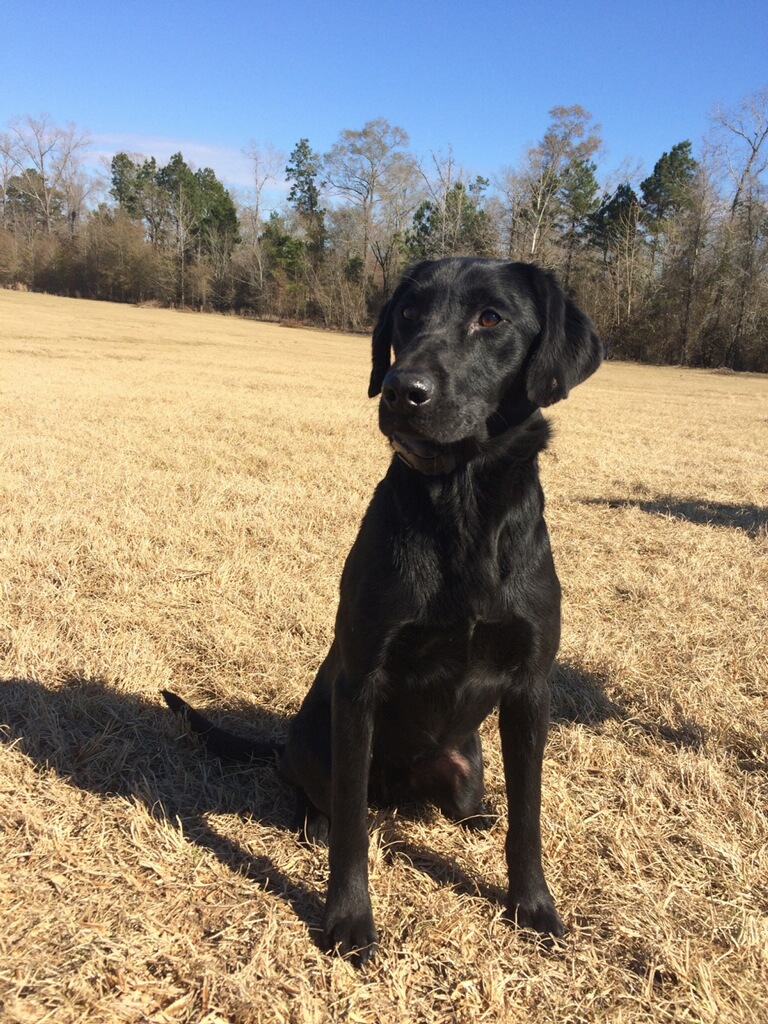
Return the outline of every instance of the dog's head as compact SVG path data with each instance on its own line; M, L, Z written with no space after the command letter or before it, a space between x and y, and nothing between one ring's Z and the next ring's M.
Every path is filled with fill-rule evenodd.
M386 436L403 435L445 446L468 439L480 441L503 431L540 406L548 406L566 397L571 389L595 371L601 361L602 347L588 318L566 297L553 275L530 264L468 258L418 262L406 272L380 314L373 335L373 365L368 396L381 395L378 421Z

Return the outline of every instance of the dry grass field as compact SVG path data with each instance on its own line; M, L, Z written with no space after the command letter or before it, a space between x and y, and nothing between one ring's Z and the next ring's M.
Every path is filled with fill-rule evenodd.
M488 832L468 833L432 813L371 812L371 893L383 943L377 960L361 972L320 952L317 943L327 866L326 851L301 846L289 829L291 797L269 767L232 768L205 756L160 701L165 686L245 732L278 734L298 705L331 638L339 572L367 502L390 457L366 394L368 343L360 339L221 318L0 291L0 1018L4 1024L126 1022L474 1022L762 1022L768 1013L768 378L609 364L550 413L557 435L542 463L555 555L564 590L564 637L553 682L552 724L544 774L545 867L568 933L564 946L548 950L502 921L504 793L494 720L484 726L489 807L501 817Z

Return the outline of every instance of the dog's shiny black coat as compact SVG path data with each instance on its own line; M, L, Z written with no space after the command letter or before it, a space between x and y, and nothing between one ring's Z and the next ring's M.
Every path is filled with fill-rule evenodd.
M589 321L563 293L551 274L530 265L467 258L422 262L409 269L381 313L374 331L370 397L380 394L379 424L397 452L368 509L342 573L334 642L289 730L280 765L297 790L308 833L321 838L330 825L330 873L324 926L327 946L365 961L378 943L368 890L367 804L429 799L456 821L482 816L483 766L478 726L497 705L510 821L505 846L509 875L507 914L522 926L558 936L564 931L544 878L539 825L541 770L549 713L548 675L559 643L560 593L544 517L536 456L548 443L549 429L539 409L561 399L600 365L601 347ZM218 752L229 753L226 736L199 716L190 723ZM167 695L177 710L184 703Z

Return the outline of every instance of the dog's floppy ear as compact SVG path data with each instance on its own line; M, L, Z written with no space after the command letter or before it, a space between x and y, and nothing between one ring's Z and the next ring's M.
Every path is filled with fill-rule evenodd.
M547 406L567 397L570 389L584 380L597 369L602 359L603 349L591 322L564 293L554 276L548 272L532 266L529 269L532 289L540 318L541 330L528 361L526 384L528 398L538 406Z
M405 272L398 283L390 299L385 303L380 312L372 335L372 370L368 392L369 398L380 394L384 378L390 366L393 320L396 309L404 293L415 280L420 269L428 265L432 261L422 260L410 266Z
M391 322L395 301L396 292L384 305L381 310L374 328L372 338L372 369L368 391L368 397L372 398L380 393L384 378L390 366L391 336Z

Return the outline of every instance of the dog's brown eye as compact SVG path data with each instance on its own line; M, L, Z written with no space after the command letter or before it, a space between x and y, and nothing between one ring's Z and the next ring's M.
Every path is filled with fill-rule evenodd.
M502 318L494 311L490 309L482 311L478 319L479 325L484 328L488 328L493 327L500 323Z
M416 307L412 306L405 306L402 310L402 315L404 318L412 320L417 318L418 314Z

